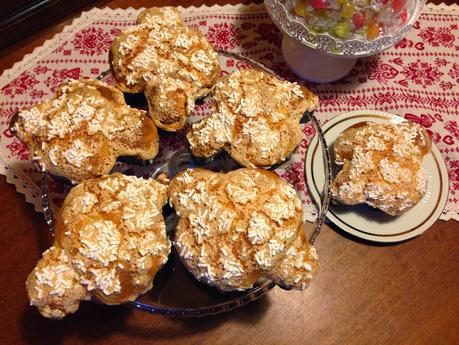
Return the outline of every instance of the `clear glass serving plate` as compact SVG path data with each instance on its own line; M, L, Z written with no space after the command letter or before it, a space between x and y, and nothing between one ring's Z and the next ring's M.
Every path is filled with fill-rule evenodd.
M255 287L249 290L227 293L223 293L214 288L198 282L186 269L181 263L173 248L168 261L154 279L153 288L135 301L125 304L137 309L151 313L182 317L196 317L221 313L242 307L264 295L276 285L270 280L260 281ZM194 160L187 147L183 131L179 133L170 133L160 132L163 148L161 156L151 161L140 161L134 158L120 158L113 170L132 175L155 178L160 172L164 172L171 178L185 168L197 166L222 171L228 171L239 167L229 156L220 153L215 159L202 162ZM57 210L72 186L69 182L42 172L42 197L45 219L50 229L54 234L54 220L53 215ZM313 244L321 229L328 207L330 196L329 187L331 165L324 136L317 120L312 113L306 113L303 118L303 122L311 122L319 136L321 146L324 157L324 167L327 174L325 189L320 202L317 220L313 223L305 222L305 231L310 236L310 240ZM236 55L223 52L219 53L224 74L232 72L237 68L257 68L262 69L269 73L275 74L258 62ZM166 221L166 226L169 236L173 239L176 219L173 209L166 206L163 211ZM190 121L193 122L206 115L210 110L210 98L205 98L197 107L196 112L201 114L191 117ZM138 96L127 96L128 102L138 107L146 107L146 101ZM98 78L109 83L114 82L108 70ZM226 64L226 59L234 59L236 63Z

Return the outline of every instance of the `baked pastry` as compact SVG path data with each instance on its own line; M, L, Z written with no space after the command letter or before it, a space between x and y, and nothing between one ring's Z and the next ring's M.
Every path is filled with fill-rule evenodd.
M219 75L220 69L219 60L217 55L202 33L185 25L177 9L169 7L147 9L140 14L137 20L137 25L119 34L114 40L110 49L110 63L118 88L125 92L132 93L144 92L149 105L149 113L157 127L170 131L176 131L182 128L194 108L195 100L207 94Z
M105 304L118 304L134 300L140 295L152 288L154 276L166 261L170 252L170 242L167 237L161 208L167 203L167 181L139 178L115 173L109 176L84 181L69 192L56 218L56 234L54 246L43 254L43 257L29 276L26 284L31 304L37 306L44 316L58 319L76 311L80 301L93 297Z
M318 106L318 97L303 86L278 79L274 76L260 70L252 69L238 71L224 78L216 84L212 92L214 103L213 113L208 117L193 125L187 136L193 155L206 158L214 155L221 150L226 150L241 166L268 168L277 163L284 161L300 143L302 135L300 121L305 111L312 111Z
M26 284L29 296L30 304L36 306L43 316L53 319L60 319L68 314L73 313L78 309L80 301L85 300L89 300L91 296L87 289L80 283L78 274L64 250L55 246L53 246L45 251L42 258L28 278Z
M118 156L137 156L141 159L146 160L154 158L158 151L159 140L156 128L151 120L144 111L132 108L125 103L123 94L119 90L99 81L86 79L76 81L70 81L59 87L54 97L23 110L18 113L13 129L20 139L26 143L33 159L37 160L43 169L54 175L65 177L73 182L77 182L109 173L113 167Z
M243 290L251 288L262 278L268 278L285 288L305 289L317 270L317 255L314 248L305 240L303 228L303 214L301 203L292 187L274 173L259 169L242 168L225 174L202 169L183 170L171 182L169 190L169 199L179 218L174 241L178 254L186 268L200 281L216 287L223 291Z
M335 164L343 166L332 183L332 196L335 201L349 205L365 203L393 216L403 213L417 204L427 191L427 173L421 166L422 157L431 151L431 140L426 130L417 124L410 122L405 122L398 124L385 124L368 122L359 124L348 129L341 133L334 144Z

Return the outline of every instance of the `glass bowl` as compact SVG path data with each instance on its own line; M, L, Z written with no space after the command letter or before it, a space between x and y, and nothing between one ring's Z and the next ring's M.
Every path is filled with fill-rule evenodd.
M180 261L176 252L172 249L169 260L154 278L153 288L135 301L125 304L136 309L151 313L182 317L197 317L216 314L242 307L264 295L276 285L271 280L263 280L250 290L225 293L197 281L186 269ZM113 170L127 174L147 178L154 178L160 173L166 173L170 179L180 171L186 168L198 166L213 170L224 171L233 170L239 166L227 155L219 154L214 159L203 161L198 161L192 157L185 140L186 126L184 130L174 133L161 132L160 142L161 152L153 161L142 162L134 158L120 158ZM50 229L54 234L54 219L53 215L58 209L72 186L69 182L42 172L42 198L45 219ZM222 67L222 74L232 73L237 68L258 68L270 73L275 74L255 61L234 54L224 53L219 53ZM305 230L312 244L316 240L325 218L330 197L328 185L330 180L326 178L326 187L318 206L318 217L314 223L305 222ZM330 178L331 165L324 136L318 122L312 113L306 113L303 118L303 122L314 127L319 136L324 158L324 168ZM177 217L172 209L167 206L162 210L166 221L166 227L169 237L173 239ZM197 107L193 116L189 118L190 123L195 122L210 112L210 97L203 100ZM102 73L99 79L109 83L113 80L109 71ZM137 107L147 107L146 102L133 96ZM279 167L274 167L273 172ZM227 63L229 59L234 60Z
M276 25L283 32L282 47L282 53L288 65L297 75L305 79L316 82L329 82L340 79L350 71L358 58L373 55L394 45L406 35L416 20L427 0L412 0L410 15L405 24L397 30L388 34L384 34L372 40L361 38L354 38L343 40L326 33L317 33L310 29L302 18L292 13L289 4L290 0L265 0L266 9Z

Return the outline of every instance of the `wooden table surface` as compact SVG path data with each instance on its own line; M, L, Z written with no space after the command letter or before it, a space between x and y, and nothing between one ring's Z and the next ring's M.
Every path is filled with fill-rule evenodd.
M423 235L406 242L389 246L364 243L346 236L328 227L323 230L316 244L320 258L320 271L310 287L304 292L287 292L277 288L261 299L241 309L217 316L198 319L179 319L147 314L121 306L112 307L83 303L78 312L59 322L54 322L41 317L35 308L29 306L24 284L26 278L50 242L46 225L41 214L34 212L33 207L0 176L0 215L3 225L0 234L0 307L3 311L0 315L0 344L275 344L459 344L459 223L439 221ZM10 67L28 53L68 25L78 12L0 52L0 71ZM219 3L236 3L236 1L95 1L95 6L118 8L172 5L195 5Z

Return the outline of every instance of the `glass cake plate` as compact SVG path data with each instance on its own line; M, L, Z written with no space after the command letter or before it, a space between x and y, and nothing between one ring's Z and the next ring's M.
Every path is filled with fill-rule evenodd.
M350 72L358 58L373 55L391 47L403 38L415 23L427 0L407 0L409 16L404 24L397 29L386 34L382 34L374 39L369 39L361 37L351 37L347 39L340 39L326 32L317 32L311 29L302 18L293 13L290 0L264 0L266 9L276 25L283 32L282 47L282 53L289 67L301 78L315 82L330 82L340 79Z
M355 37L345 40L332 36L327 32L321 33L315 32L308 27L303 20L292 12L288 5L289 1L283 0L264 0L267 10L277 27L285 34L304 45L321 51L325 54L344 57L361 57L373 55L392 46L402 39L412 27L422 10L426 2L425 0L409 0L409 17L405 24L395 31L381 35L373 40Z
M134 308L151 313L182 317L196 317L221 313L242 307L264 295L276 285L270 280L259 281L251 290L223 293L198 281L185 269L173 247L168 261L158 273L154 279L153 288L135 301L126 304ZM191 124L209 114L211 109L210 96L198 102L196 109L184 129L174 133L160 132L160 151L157 157L151 161L141 161L131 157L120 157L112 172L116 171L145 178L154 178L160 173L166 173L170 179L183 169L190 167L202 167L217 171L229 171L239 167L227 154L218 154L214 159L202 161L193 158L187 146L185 135ZM312 113L305 113L302 122L315 128L321 148L320 152L324 155L323 164L323 170L325 174L325 190L318 199L318 217L314 223L305 222L305 231L313 244L319 233L327 212L330 195L328 186L331 166L324 135L316 119ZM54 234L54 220L53 215L58 209L72 186L69 182L42 172L42 200L45 219L50 229ZM219 52L223 75L244 68L258 68L275 75L275 73L253 60L233 54ZM177 219L174 210L167 206L162 210L166 221L166 227L169 237L173 239L175 226ZM127 102L132 106L143 108L147 107L146 101L142 95L126 95ZM110 71L105 71L98 79L113 85L113 79ZM300 155L292 155L291 159L296 159ZM272 169L276 173L277 166Z

